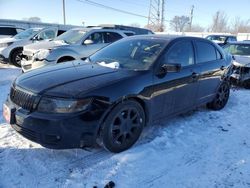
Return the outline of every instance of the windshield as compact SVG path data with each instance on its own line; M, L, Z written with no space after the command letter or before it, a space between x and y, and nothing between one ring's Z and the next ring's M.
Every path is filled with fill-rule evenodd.
M19 33L14 36L15 39L25 39L33 37L34 35L38 33L41 29L39 29L35 28L37 29L31 28L29 29L28 29Z
M74 44L81 40L81 39L86 32L87 31L81 30L70 30L66 32L54 39L55 40L61 40L65 42L66 43L70 44Z
M206 38L212 41L216 41L224 43L226 39L226 37L224 36L209 36Z
M166 45L166 41L157 39L124 39L126 40L121 40L112 44L101 50L96 53L89 58L91 62L97 63L103 66L114 68L121 68L133 70L148 70L153 63L156 59L161 51Z
M230 45L226 45L224 48L225 51L233 55L239 55L246 56L250 56L250 44L228 44Z

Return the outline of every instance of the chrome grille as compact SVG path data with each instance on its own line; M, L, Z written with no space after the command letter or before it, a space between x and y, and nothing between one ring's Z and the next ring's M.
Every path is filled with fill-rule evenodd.
M36 102L38 98L36 95L32 94L29 93L16 88L11 87L10 96L11 101L18 106L22 107L24 109L31 111L36 108Z

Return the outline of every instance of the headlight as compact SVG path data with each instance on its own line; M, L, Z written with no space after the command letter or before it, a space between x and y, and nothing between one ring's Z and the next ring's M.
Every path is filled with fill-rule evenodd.
M70 113L83 111L87 109L92 100L93 99L70 100L72 99L62 99L55 98L43 97L39 103L38 105L38 109L36 109L40 112L51 113Z
M35 60L43 60L44 59L49 55L50 51L51 50L40 50L36 52L33 57Z
M0 47L7 47L11 45L12 44L14 43L12 42L8 42L10 43L0 43Z

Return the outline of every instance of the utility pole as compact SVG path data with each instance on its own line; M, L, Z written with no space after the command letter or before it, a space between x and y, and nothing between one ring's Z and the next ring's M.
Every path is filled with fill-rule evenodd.
M165 0L150 0L149 14L148 19L148 27L153 30L156 31L163 31L164 29L164 24L165 18L164 20L165 6Z
M65 11L65 0L63 0L63 14L64 26L66 24L66 20Z
M161 9L162 7L161 14L161 26L160 31L163 32L165 27L164 23L165 19L165 0L162 0Z
M189 27L190 31L192 31L192 27L193 17L194 5L192 5L190 12L190 29Z

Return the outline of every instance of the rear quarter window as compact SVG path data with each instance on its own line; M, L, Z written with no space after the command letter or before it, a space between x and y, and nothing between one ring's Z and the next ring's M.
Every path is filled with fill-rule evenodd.
M133 36L135 34L133 33L125 32L123 33L127 36Z
M214 46L211 44L207 42L200 41L196 41L197 55L197 63L202 63L211 61L215 61L217 59L217 55L218 55Z

